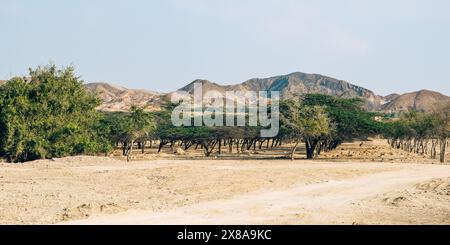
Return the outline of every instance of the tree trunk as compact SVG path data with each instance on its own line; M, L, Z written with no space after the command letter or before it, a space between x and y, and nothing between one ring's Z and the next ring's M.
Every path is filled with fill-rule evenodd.
M133 148L133 146L134 142L132 141L131 141L127 154L127 162L128 162L130 161Z
M202 142L202 146L204 150L206 158L207 157L209 157L211 153L210 149L209 148L208 143Z
M314 157L314 152L317 145L317 141L310 142L310 140L306 140L306 147L307 159L313 159Z
M437 143L435 139L432 139L431 153L431 157L432 159L436 159L436 147Z
M163 145L164 145L162 141L161 141L159 145L158 152L159 154L161 152Z
M141 143L141 153L144 154L145 152L145 148L146 142L145 141Z
M123 143L122 148L123 153L122 154L123 156L127 156L126 155L127 146L126 143Z
M294 161L295 159L295 152L298 146L299 143L298 140L292 150L291 155L291 160Z
M440 162L443 163L445 162L445 158L446 144L447 143L446 140L448 140L444 137L445 138L441 138L440 147Z

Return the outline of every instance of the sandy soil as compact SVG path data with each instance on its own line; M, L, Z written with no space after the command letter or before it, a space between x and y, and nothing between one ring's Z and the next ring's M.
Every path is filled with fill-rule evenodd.
M244 160L240 158L228 160L212 159L170 160L154 159L127 163L118 159L84 156L42 161L16 165L0 163L0 224L225 224L450 224L450 165L432 165L433 161L421 157L392 155L395 159L381 160L369 153L361 154L355 152L363 152L378 146L375 154L388 149L378 141L367 143L362 147L355 148L355 144L348 144L330 154L344 152L348 155L365 155L354 160L350 158L341 162L336 162L333 155L327 155L316 161L267 160L262 159Z

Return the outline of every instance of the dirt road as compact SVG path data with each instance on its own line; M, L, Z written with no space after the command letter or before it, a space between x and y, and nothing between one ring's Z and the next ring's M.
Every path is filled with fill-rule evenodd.
M302 184L280 190L258 191L224 200L205 202L180 208L167 212L132 211L122 214L94 218L68 223L69 224L207 224L356 224L372 223L393 224L402 223L406 224L415 223L450 223L450 204L448 194L445 200L431 200L425 207L439 209L442 204L440 215L434 214L434 216L441 216L441 221L432 215L428 217L418 216L411 218L409 214L416 213L424 207L420 206L409 206L408 210L399 206L396 202L401 201L412 203L424 198L419 193L413 198L402 196L403 192L414 192L418 185L429 182L433 179L449 192L450 166L431 166L415 165L403 170L375 174L368 176L308 185ZM375 217L370 217L375 213Z
M310 161L304 160L266 159L275 155L269 151L254 155L245 154L232 159L228 156L215 158L184 156L173 160L173 155L149 153L143 156L141 161L128 162L115 158L81 156L50 160L44 160L21 164L0 163L0 224L355 224L450 224L450 165L437 165L435 160L391 149L383 140L366 141L361 147L358 142L343 145L335 151L323 155L321 159ZM276 154L281 155L288 150L280 149Z

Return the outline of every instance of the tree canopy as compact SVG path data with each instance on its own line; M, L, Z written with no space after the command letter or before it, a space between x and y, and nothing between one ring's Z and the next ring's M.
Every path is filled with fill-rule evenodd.
M93 154L110 151L111 147L106 140L100 137L95 129L100 116L95 109L99 104L98 98L86 90L81 81L74 73L73 67L58 69L54 64L29 70L29 78L13 78L0 88L0 155L13 162L19 162L45 158L61 157L79 154Z

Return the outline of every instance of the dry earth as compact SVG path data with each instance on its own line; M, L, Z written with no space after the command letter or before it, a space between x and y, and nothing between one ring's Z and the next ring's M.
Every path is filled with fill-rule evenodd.
M36 161L24 164L0 164L0 224L223 224L450 224L450 165L431 164L436 161L408 154L404 155L391 149L378 139L359 146L359 142L344 145L336 151L329 153L314 161L300 160L295 161L258 159L246 160L242 157L227 160L194 158L189 160L175 159L163 160L167 155L163 154L153 159L127 163L119 159L81 156L61 159Z

